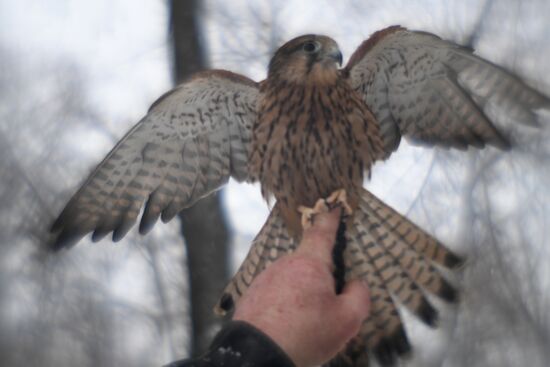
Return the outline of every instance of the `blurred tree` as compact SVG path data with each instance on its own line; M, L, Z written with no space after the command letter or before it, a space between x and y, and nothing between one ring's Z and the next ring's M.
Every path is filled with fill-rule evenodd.
M140 243L131 233L130 243L113 246L108 240L94 247L83 243L64 254L38 262L35 248L46 240L47 227L78 182L100 157L83 157L73 143L83 136L102 137L110 144L119 136L93 114L86 102L87 76L100 80L104 74L87 70L85 61L77 68L62 49L27 47L31 52L12 55L0 46L0 284L0 365L5 366L157 366L183 353L185 317L183 263L184 255L176 233L162 238L173 226L159 226ZM518 144L513 151L501 154L492 149L467 152L426 151L405 146L395 158L383 165L392 173L376 171L369 186L382 179L385 190L380 194L403 211L408 207L417 222L455 248L467 254L469 261L460 280L465 291L459 309L443 313L439 331L418 330L414 321L408 323L417 348L406 366L548 366L550 362L550 272L547 265L550 258L550 195L550 152L548 120L544 120L545 129L529 129L509 121ZM396 23L433 32L476 47L479 53L530 80L533 86L550 93L548 31L544 15L550 13L550 1L479 1L467 0L445 2L396 0L383 3L367 0L300 2L300 11L288 12L297 2L210 1L208 20L218 28L205 34L214 44L212 59L218 66L254 76L264 73L271 51L287 38L330 24L325 32L333 36L350 51L375 29ZM225 275L228 256L224 243L228 236L219 207L219 197L203 203L203 214L191 215L196 209L181 213L191 269L193 317L196 339L193 355L204 348L215 328L211 308L224 284ZM198 1L171 0L175 80L206 66L197 19L200 12ZM37 28L27 21L6 36L27 41L24 30ZM407 166L409 156L427 157L430 168L425 172L418 168L422 159L413 160L414 168ZM49 17L64 6L47 0L43 17ZM97 2L127 17L127 10L116 2ZM411 175L426 174L421 188L411 186ZM143 20L144 28L159 23L159 18ZM109 29L109 19L102 19L97 29ZM110 72L121 73L119 65ZM84 37L78 41L84 43L91 41ZM199 239L206 230L208 238Z
M40 63L23 62L15 55L0 47L0 69L5 70L0 77L0 215L0 366L152 366L174 358L177 353L170 344L185 346L185 337L176 333L184 329L185 313L174 304L181 305L181 292L168 298L172 306L168 309L163 307L161 289L167 288L166 273L174 259L163 259L162 267L157 266L155 254L159 242L163 244L162 249L174 258L181 260L183 251L172 251L176 246L165 245L178 242L174 238L153 241L154 232L146 246L78 246L70 251L53 254L42 252L49 239L48 229L60 205L74 189L68 182L74 173L82 175L91 165L68 144L66 138L79 132L104 134L108 138L115 139L107 128L90 109L84 90L81 69L64 58L41 58ZM122 294L113 295L111 287L119 270L129 263L138 264L149 259L143 278L153 284L147 298L134 303ZM139 330L139 336L147 341L146 346L136 349L136 340L131 340L135 330ZM170 325L170 316L179 311L176 328ZM171 287L181 290L183 281L169 281Z
M541 116L541 129L523 126L513 111L506 111L497 117L500 126L514 141L512 152L501 152L491 148L463 152L414 148L405 143L389 161L376 167L369 187L377 184L384 189L375 191L402 211L407 211L417 223L467 256L468 262L458 280L464 290L459 308L442 313L441 326L438 330L427 330L412 320L406 324L411 337L416 343L414 352L405 366L549 366L550 321L549 272L544 264L550 259L550 237L546 234L550 224L550 197L547 190L550 185L550 133L547 114ZM379 1L351 0L339 2L326 1L337 21L332 30L322 5L307 8L300 16L302 23L293 24L288 12L284 12L286 26L279 28L278 38L284 40L301 33L312 31L326 33L336 38L343 49L354 50L359 42L373 32L391 24L400 24L409 28L429 31L475 49L477 53L515 73L546 94L550 94L548 74L548 28L539 16L550 11L549 1L520 2L515 0L438 2L430 1L389 1L381 5ZM222 0L210 0L210 6L219 26L220 49L216 51L221 66L246 73L253 68L252 62L266 64L266 60L253 59L247 53L252 46L261 56L267 42L261 43L263 31L252 33L246 26L252 24L269 24L270 18L256 9L269 9L269 5L247 0L241 8ZM319 18L316 24L308 23L305 19L313 14ZM486 113L495 117L495 106L488 106ZM423 185L415 186L419 174L424 176ZM257 42L238 42L247 36ZM255 10L247 15L246 8Z
M0 47L0 68L5 71L0 78L0 99L4 102L0 107L0 175L3 179L0 188L0 280L0 358L2 366L41 365L117 365L112 317L107 311L106 297L97 297L101 288L83 272L76 269L72 263L46 256L38 250L47 242L47 227L53 216L49 202L55 197L54 192L60 178L65 177L61 165L48 165L44 162L57 160L54 147L63 136L64 124L76 120L84 123L91 116L82 97L80 70L69 62L42 60L43 73L33 73L37 70L27 63L16 62L17 57ZM25 103L21 102L21 96L25 96ZM79 347L82 353L74 353Z
M227 282L229 273L228 264L229 258L228 251L229 231L226 223L221 205L221 193L217 192L180 213L180 217L187 250L190 292L192 333L191 354L196 356L207 349L212 337L219 327L220 321L213 313L213 308L223 288ZM199 22L200 8L198 0L179 1L172 0L170 4L171 9L170 22L172 29L173 42L174 74L176 83L180 82L193 73L207 67L200 35Z

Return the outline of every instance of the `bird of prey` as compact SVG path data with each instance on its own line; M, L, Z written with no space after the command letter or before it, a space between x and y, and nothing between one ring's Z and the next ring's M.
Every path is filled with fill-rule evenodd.
M54 248L70 247L91 231L93 240L99 240L111 232L114 241L121 239L135 223L145 202L138 231L145 235L160 217L166 223L179 212L220 187L232 177L238 181L259 182L264 197L275 201L271 211L242 265L226 288L216 310L228 312L258 274L276 259L294 250L299 244L303 227L315 212L319 198L329 198L346 206L345 246L342 263L345 280L365 278L371 288L371 313L358 334L330 364L334 366L364 366L371 352L383 365L389 365L411 349L398 309L404 306L429 326L436 324L437 312L425 296L430 293L450 302L457 300L457 292L442 274L441 268L455 268L462 263L461 258L430 235L363 188L363 179L375 162L389 157L397 148L403 136L414 143L451 148L483 147L487 144L504 149L511 147L508 140L484 113L484 107L496 105L519 122L536 123L536 110L550 107L550 100L505 70L473 54L472 50L442 39L432 34L392 26L375 33L360 45L344 68L340 69L342 55L336 42L327 36L304 35L287 42L276 51L270 62L266 79L258 83L243 76L224 70L211 70L198 73L158 99L144 118L128 132L97 167L69 202L51 228L55 235Z

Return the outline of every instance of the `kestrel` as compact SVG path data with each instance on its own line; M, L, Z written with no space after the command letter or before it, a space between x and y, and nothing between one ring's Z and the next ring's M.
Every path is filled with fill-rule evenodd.
M319 207L319 198L331 197L328 203L341 202L347 209L344 253L345 279L365 278L371 288L372 311L359 333L329 365L365 366L370 352L384 365L392 365L396 356L406 354L411 348L398 312L398 304L407 308L429 325L436 325L437 312L427 299L426 291L450 302L457 300L457 292L441 274L440 268L454 268L461 264L461 258L364 188L363 179L375 162L389 157L397 148L402 136L416 143L465 149L469 146L480 148L488 144L505 149L511 145L483 112L485 106L495 105L520 122L535 123L537 109L550 108L550 100L503 69L475 55L473 51L428 33L393 26L375 33L355 51L345 68L341 69L342 55L335 41L326 36L306 35L291 40L277 50L269 65L267 79L258 83L223 69L200 72L158 99L139 123L128 132L99 165L69 202L51 228L57 235L54 248L70 247L90 231L95 242L111 232L114 241L120 240L134 224L145 201L145 206L139 227L140 233L146 234L160 217L166 223L183 209L222 186L231 176L238 181L260 182L264 197L274 199L274 205L265 224L253 242L249 254L225 290L217 307L218 312L228 312L258 274L276 259L294 250L299 243L303 227Z

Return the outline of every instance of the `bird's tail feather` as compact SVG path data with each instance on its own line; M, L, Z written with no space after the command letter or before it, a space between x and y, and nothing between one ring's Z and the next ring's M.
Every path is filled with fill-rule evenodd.
M222 315L232 310L235 303L249 287L254 278L270 264L285 254L293 251L296 247L296 242L289 234L286 226L281 216L279 208L276 203L264 225L253 241L249 251L245 259L238 270L224 290L223 294L215 307L215 312Z
M348 280L359 278L367 279L371 295L371 312L369 318L364 322L358 335L348 344L347 349L331 362L330 366L366 366L368 360L365 355L368 350L384 366L393 365L397 356L407 354L411 349L397 306L399 304L406 307L425 323L435 327L437 320L437 312L427 299L425 292L429 292L449 302L455 302L458 298L457 292L441 274L434 264L449 268L456 268L462 264L462 259L406 218L387 205L367 190L362 190L360 202L353 219L352 224L348 226L346 252L344 256L346 263L346 276Z
M439 267L456 268L462 264L462 259L413 223L366 190L362 190L359 204L351 220L346 223L346 244L344 255L345 277L347 281L359 278L366 279L369 285L371 297L371 314L364 322L358 335L348 344L347 348L327 365L334 366L367 366L367 353L372 353L383 366L392 366L397 356L407 354L411 348L398 309L398 305L404 306L429 326L436 326L437 312L425 296L428 292L450 302L457 301L458 295L454 288L441 274ZM237 300L246 290L257 274L282 255L294 251L298 242L291 238L276 204L255 240L245 260L229 284L216 308L217 313L229 312Z

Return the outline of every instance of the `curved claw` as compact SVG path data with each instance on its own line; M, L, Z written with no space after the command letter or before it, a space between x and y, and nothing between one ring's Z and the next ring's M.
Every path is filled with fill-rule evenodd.
M310 228L313 224L315 215L328 212L337 207L343 207L342 219L351 215L353 211L347 202L347 195L345 189L339 189L330 194L327 198L320 198L315 204L313 208L302 206L298 206L298 212L302 213L301 223L304 230Z

